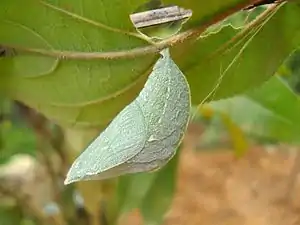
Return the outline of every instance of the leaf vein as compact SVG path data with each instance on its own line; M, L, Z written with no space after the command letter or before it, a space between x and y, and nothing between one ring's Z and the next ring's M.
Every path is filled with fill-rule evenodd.
M59 7L53 5L44 1L40 1L43 5L51 9L66 15L70 16L71 18L79 20L91 25L95 26L99 28L114 32L115 33L122 33L120 34L131 36L145 41L149 43L149 41L148 40L137 33L130 32L126 31L116 28L112 27L98 21L95 21L91 19L81 16L75 13L71 12Z

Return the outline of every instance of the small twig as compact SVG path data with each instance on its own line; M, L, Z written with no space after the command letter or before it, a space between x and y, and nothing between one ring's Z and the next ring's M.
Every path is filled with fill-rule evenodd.
M63 204L61 201L61 188L59 184L61 180L60 176L56 172L52 164L51 157L46 151L50 148L46 146L48 146L51 141L52 136L51 132L47 129L47 119L42 115L35 112L26 106L20 103L16 103L22 115L28 124L31 126L35 133L37 138L37 149L41 150L39 151L42 157L43 164L45 165L50 178L51 179L52 189L54 193L54 199L59 206L60 210L64 210ZM65 213L62 214L65 215Z
M141 12L135 13L130 15L130 18L132 22L136 28L143 28L147 27L161 24L179 20L186 19L192 16L192 10L188 10L181 8L177 6L169 6L171 7L167 7Z
M213 18L199 25L198 27L192 28L186 31L173 36L165 40L159 42L154 45L119 51L103 52L80 52L70 51L48 50L44 49L28 48L20 46L10 45L3 45L4 47L13 48L19 51L24 52L54 57L62 59L79 59L84 60L103 59L107 60L111 59L134 58L139 56L143 56L151 54L158 53L163 49L176 45L181 44L185 41L192 38L197 37L206 30L210 26L220 22L229 16L237 12L242 10L248 6L256 3L260 1L254 0L249 0L244 2L226 10Z
M260 6L266 5L279 3L280 2L284 2L281 0L263 0L259 1L245 8L244 10L249 10L257 7Z
M54 131L52 131L52 137L50 140L50 144L52 148L57 154L60 158L62 166L61 173L61 177L64 177L68 169L68 162L66 154L63 149L64 135L60 127L56 125L55 124Z
M27 123L31 126L36 134L40 139L42 143L40 143L40 150L42 150L44 154L48 161L49 161L48 163L52 168L52 163L48 160L49 157L47 157L47 152L44 151L45 147L44 145L45 143L50 145L51 149L55 151L60 158L61 161L64 166L66 163L66 156L62 149L62 141L57 139L60 138L53 134L47 126L48 121L45 117L40 114L38 114L31 109L30 109L26 106L20 103L16 103L22 115L26 119ZM58 135L63 135L62 132ZM64 171L62 171L64 177ZM54 174L56 174L55 171Z
M40 151L40 152L49 174L52 180L53 186L55 193L59 193L60 191L57 184L58 182L58 178L54 169L50 158L46 150L48 149L47 146L47 142L48 144L51 139L51 134L46 127L47 125L46 126L47 121L45 117L39 114L38 114L26 106L20 103L16 103L23 117L31 128L32 128L36 135L37 139L37 147Z

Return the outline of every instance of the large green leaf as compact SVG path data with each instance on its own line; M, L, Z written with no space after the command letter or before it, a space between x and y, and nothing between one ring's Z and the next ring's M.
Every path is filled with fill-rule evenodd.
M153 55L130 59L109 60L105 59L97 60L70 60L18 52L15 57L2 58L0 62L1 74L1 83L5 82L6 93L11 97L21 101L37 109L50 118L62 124L71 125L82 125L105 126L112 118L119 111L135 97L141 89L157 56ZM0 44L11 45L27 48L38 48L48 50L87 52L107 52L125 50L148 45L146 41L126 33L135 30L129 18L129 14L144 1L138 0L125 1L121 0L108 1L96 1L92 0L82 1L61 0L57 1L43 1L29 0L25 2L21 0L6 0L0 2L0 29L6 32L0 32Z
M176 4L180 6L185 8L192 9L193 11L193 16L187 23L187 27L199 26L199 24L204 23L211 19L216 15L218 14L222 14L225 10L232 9L238 6L244 6L249 5L249 4L254 1L246 0L212 0L208 1L190 0L163 0L164 3L169 4Z
M119 178L119 182L117 190L118 196L118 200L119 204L118 206L120 211L118 212L121 213L128 212L135 208L138 208L141 204L144 198L151 187L153 184L154 186L154 181L158 173L162 172L160 170L159 172L151 173L139 173L134 175L124 176Z
M104 128L119 111L136 97L142 88L157 57L156 53L129 59L80 59L65 59L26 53L17 51L15 57L0 58L1 78L1 90L11 97L21 101L43 113L49 118L63 125L87 127L93 126ZM138 38L134 28L129 18L129 14L146 1L134 0L123 1L119 0L86 1L56 0L35 1L31 0L26 1L26 10L23 10L24 1L18 0L6 0L0 2L0 29L6 31L0 33L0 43L6 45L12 45L24 48L37 48L48 50L84 52L108 52L120 50L126 51L130 49L150 45L145 40ZM292 37L296 36L300 22L296 19L299 12L296 4L292 3L283 7L260 31L239 58L233 67L228 71L216 96L221 97L241 92L246 88L256 85L270 77L280 63L293 48L297 44ZM185 73L192 88L193 102L198 103L203 100L215 85L220 75L220 67L223 71L237 54L246 40L227 52L208 59L214 51L240 31L230 27L226 27L218 33L177 46L172 53L181 70ZM247 4L247 0L215 0L203 3L194 0L184 1L176 1L165 2L179 5L193 10L192 22L186 27L207 23L215 16L225 12L239 4ZM255 76L247 70L250 65ZM271 50L276 45L276 55Z
M181 149L182 146L179 146L176 154L165 167L160 170L156 172L150 173L145 173L126 176L119 178L119 182L117 192L119 215L125 212L128 212L135 208L139 208L141 211L145 221L145 224L160 224L162 220L164 215L169 208L175 191L177 170Z
M158 225L162 223L163 217L167 211L170 207L175 192L177 172L177 168L179 161L180 153L181 151L179 146L178 152L172 159L161 171L157 172L155 179L153 179L152 185L145 196L142 203L140 207L146 225Z
M299 143L300 137L299 138L300 128L300 99L279 77L275 76L261 87L251 92L246 95L238 96L232 98L209 103L209 106L218 112L220 112L228 114L232 120L248 133L264 137L288 142Z
M268 79L275 73L278 68L294 49L298 47L300 42L300 22L299 18L300 12L300 8L297 3L291 2L280 7L276 13L262 26L254 26L247 32L243 31L243 35L239 34L240 38L231 44L222 51L217 50L241 31L230 26L226 26L217 33L200 38L196 41L192 41L175 47L172 52L174 60L184 73L188 79L191 89L193 104L199 104L216 86L216 91L211 95L209 99L218 99L228 97L245 91L250 88L257 86Z
M11 225L16 225L21 223L22 219L23 216L21 211L20 208L16 207L6 206L1 205L0 208L0 224Z

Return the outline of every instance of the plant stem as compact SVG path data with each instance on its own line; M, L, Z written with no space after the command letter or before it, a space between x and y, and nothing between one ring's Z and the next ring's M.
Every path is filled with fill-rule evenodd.
M56 171L55 171L53 163L51 158L52 154L49 154L49 143L51 142L52 136L51 132L47 129L47 119L26 106L20 103L16 103L16 104L20 111L22 116L31 127L35 133L37 144L37 148L39 151L41 157L42 163L46 168L49 176L51 180L53 195L54 193L54 199L59 208L62 213L63 217L65 217L63 203L61 200L61 194L62 190L59 184L62 183L62 179ZM59 224L66 224L66 221L61 221ZM66 220L66 218L62 219Z
M158 53L163 49L176 45L181 44L185 41L189 39L197 37L206 30L210 26L222 21L229 16L237 12L242 10L248 6L260 2L256 0L248 0L231 8L227 9L210 20L208 20L196 27L190 29L186 31L182 32L167 39L159 42L154 45L150 45L145 47L142 47L119 51L103 52L83 52L67 51L51 50L32 48L28 48L20 46L10 45L3 45L3 47L29 53L37 54L64 59L79 59L84 60L103 59L107 60L111 59L132 58L151 54Z

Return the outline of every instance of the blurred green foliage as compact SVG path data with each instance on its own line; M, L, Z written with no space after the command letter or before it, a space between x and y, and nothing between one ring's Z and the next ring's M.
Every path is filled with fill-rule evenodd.
M282 77L295 92L295 93L300 94L300 49L299 51L298 49L294 51L286 61L286 63L280 68L279 73Z
M291 54L279 68L276 75L269 81L253 91L246 92L246 94L223 100L212 102L207 104L200 110L195 108L193 112L199 115L194 120L200 122L207 128L200 138L198 146L199 150L204 149L217 148L221 146L231 146L236 153L237 149L234 146L234 142L237 140L234 133L230 133L230 126L226 125L223 119L219 119L222 114L231 120L239 127L241 132L243 132L247 142L253 142L259 144L273 145L282 142L295 144L299 142L298 131L299 126L297 117L300 107L300 51L296 50ZM223 136L227 137L225 143L219 140Z
M1 139L0 160L0 164L5 163L9 158L15 154L27 154L35 156L35 148L36 150L35 141L35 135L33 131L25 124L19 116L18 112L14 106L14 102L8 99L2 99L1 104L1 118L0 125Z

